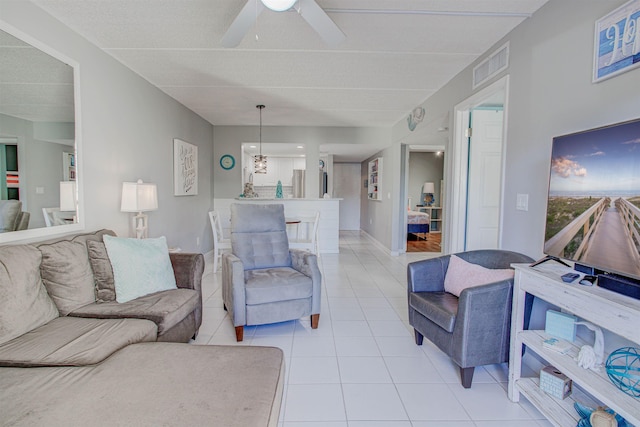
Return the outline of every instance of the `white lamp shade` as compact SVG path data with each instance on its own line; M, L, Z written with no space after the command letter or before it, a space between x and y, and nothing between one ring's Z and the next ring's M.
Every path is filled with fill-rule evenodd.
M435 187L433 182L426 182L423 184L422 193L427 194L434 194L435 192Z
M274 11L280 12L285 11L291 9L297 0L261 0L264 5L268 8Z
M76 181L60 181L60 211L76 211L77 205L77 200Z
M144 183L141 179L136 182L123 182L122 192L121 211L124 212L140 212L156 210L158 207L157 192L157 188L156 184Z

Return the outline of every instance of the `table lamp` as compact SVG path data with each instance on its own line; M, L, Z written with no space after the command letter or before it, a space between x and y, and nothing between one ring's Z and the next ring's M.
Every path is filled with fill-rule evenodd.
M421 203L425 206L432 206L434 203L434 199L435 187L433 182L426 182L423 184L422 191L422 195L423 203Z
M61 181L59 189L60 199L60 211L71 211L75 212L77 209L77 202L76 181Z
M135 232L135 237L139 239L148 237L148 216L142 212L156 210L158 207L157 192L157 188L155 184L145 183L140 179L136 182L123 182L122 191L121 212L138 212L132 218L132 225Z

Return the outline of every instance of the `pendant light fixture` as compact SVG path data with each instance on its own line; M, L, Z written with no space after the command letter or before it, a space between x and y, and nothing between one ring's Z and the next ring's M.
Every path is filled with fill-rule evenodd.
M260 112L260 116L259 139L259 146L260 154L254 157L254 168L256 174L267 174L267 157L262 155L262 111L265 107L265 105L257 105L256 108L258 108Z

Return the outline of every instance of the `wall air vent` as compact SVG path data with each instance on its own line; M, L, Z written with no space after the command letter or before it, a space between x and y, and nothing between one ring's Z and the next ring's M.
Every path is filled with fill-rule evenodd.
M473 68L473 89L474 89L504 70L509 67L509 43L507 42L481 62Z

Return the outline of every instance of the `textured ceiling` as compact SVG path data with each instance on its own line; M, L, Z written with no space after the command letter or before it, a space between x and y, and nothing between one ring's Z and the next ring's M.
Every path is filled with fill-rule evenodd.
M259 121L255 104L266 104L262 119L265 125L308 126L392 127L500 39L544 4L543 0L316 0L346 35L346 40L338 46L328 47L300 15L294 11L280 13L264 10L237 48L222 48L220 40L246 2L242 0L33 0L41 7L168 94L215 125L255 125Z
M277 13L265 9L238 48L226 49L219 43L227 29L244 4L243 0L35 0L38 4L58 19L90 40L170 95L215 125L236 125L255 124L257 120L255 105L261 103L267 105L264 116L266 125L328 126L392 126L543 4L546 0L317 0L324 9L363 9L374 10L494 13L503 16L488 16L401 14L328 13L348 38L338 46L330 49L296 11Z

